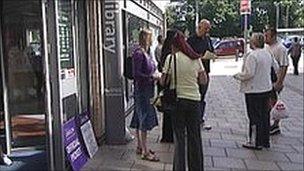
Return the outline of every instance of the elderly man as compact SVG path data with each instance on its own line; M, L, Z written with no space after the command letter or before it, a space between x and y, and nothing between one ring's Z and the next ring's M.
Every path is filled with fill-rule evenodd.
M249 121L249 141L242 146L245 148L259 150L270 147L269 137L270 121L269 110L270 112L270 107L268 103L270 94L272 90L271 75L271 68L277 71L279 67L275 60L272 57L269 51L264 48L264 35L261 33L254 33L250 40L250 46L253 51L248 54L244 57L244 62L242 72L235 75L234 74L234 78L241 81L241 92L245 94L245 99Z
M207 19L202 19L204 20L201 20L197 27L196 34L188 38L188 42L195 52L202 55L203 56L207 50L211 52L213 52L214 51L209 34L211 28L211 24L210 23ZM200 105L201 115L201 119L203 126L204 129L208 130L212 129L210 125L206 125L204 116L206 103L205 101L205 97L209 84L210 63L210 59L202 59L203 65L207 74L208 78L208 83L205 85L200 85L201 100Z
M283 44L277 41L277 32L275 27L270 26L266 26L265 33L264 31L265 39L265 43L268 45L267 48L278 63L280 67L278 74L276 76L276 73L272 71L272 75L273 89L271 96L272 106L277 100L277 92L280 93L283 88L283 85L287 70L289 63L288 57L288 53L287 49L283 46ZM280 120L275 120L273 125L271 126L270 131L270 135L280 134L280 130L279 125Z

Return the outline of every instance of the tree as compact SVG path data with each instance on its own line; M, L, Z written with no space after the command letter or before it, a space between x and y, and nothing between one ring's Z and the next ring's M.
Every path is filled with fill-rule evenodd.
M288 17L288 27L304 27L304 4L303 0L252 0L252 12L249 18L249 23L254 31L262 31L266 24L276 25L276 8L275 3L278 3L280 8L280 13L279 28L284 27ZM243 23L239 8L240 8L240 0L223 0L219 1L213 0L197 0L199 5L199 13L200 19L205 18L211 21L212 25L211 36L221 37L242 36L243 33L242 28ZM181 3L177 6L170 6L166 11L168 19L167 18L168 26L180 29L183 31L187 30L192 33L195 31L195 0L187 0L183 3Z

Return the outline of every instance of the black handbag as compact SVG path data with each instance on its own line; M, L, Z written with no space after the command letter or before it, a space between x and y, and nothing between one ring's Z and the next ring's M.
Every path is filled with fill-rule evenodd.
M127 57L124 64L124 70L123 74L125 78L126 77L128 79L132 80L134 79L133 72L133 61L132 57Z
M165 83L169 82L166 80L169 79L171 80L168 73L171 67L172 58L173 58L174 58L174 85L173 89L170 89L170 85L171 81L167 84L165 86L162 93L164 94L161 96L160 97L161 104L157 106L158 111L166 113L174 111L176 106L177 98L177 94L176 89L177 81L176 76L177 78L176 71L176 59L175 55L172 57L172 54L170 57L169 66L167 72L167 74L165 78Z

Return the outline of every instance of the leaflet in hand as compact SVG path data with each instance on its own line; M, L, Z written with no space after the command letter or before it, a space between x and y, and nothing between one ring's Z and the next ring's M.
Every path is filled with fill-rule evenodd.
M215 59L219 57L215 54L207 50L202 58L203 59Z

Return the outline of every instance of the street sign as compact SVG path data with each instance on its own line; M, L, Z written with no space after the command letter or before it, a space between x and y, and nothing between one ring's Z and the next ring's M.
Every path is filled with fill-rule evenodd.
M251 14L251 0L241 0L240 5L240 11L241 15L250 14Z

